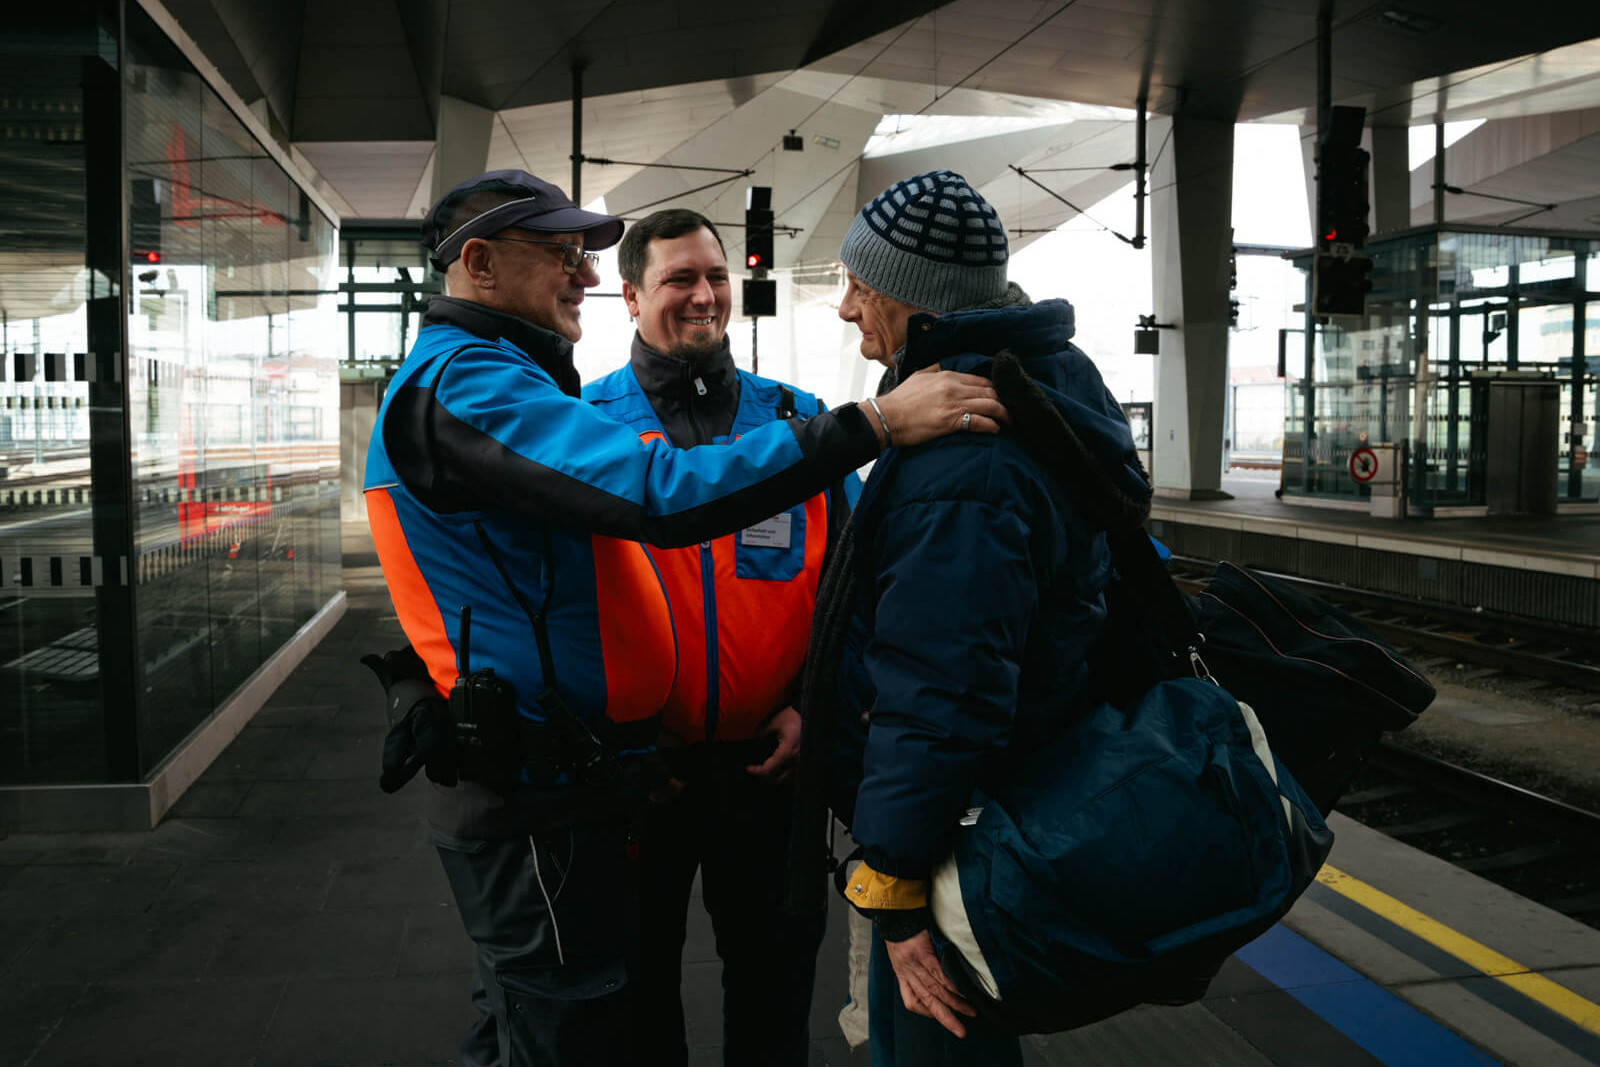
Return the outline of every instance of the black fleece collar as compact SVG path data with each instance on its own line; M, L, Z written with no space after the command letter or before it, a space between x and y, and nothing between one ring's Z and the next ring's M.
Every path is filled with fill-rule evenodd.
M739 403L740 383L726 334L717 352L693 361L660 352L646 343L636 331L631 348L630 365L669 439L678 447L688 447L731 432Z
M738 389L738 378L727 335L723 336L721 347L717 352L693 361L660 352L645 342L636 330L632 344L630 360L636 376L644 390L653 396L667 394L677 389L688 389L695 378L700 378L707 390L707 397Z
M433 296L422 319L423 325L448 325L458 327L486 340L505 339L531 356L537 364L554 378L564 393L576 397L581 393L581 378L573 365L573 345L561 336L526 320L469 300L441 295Z

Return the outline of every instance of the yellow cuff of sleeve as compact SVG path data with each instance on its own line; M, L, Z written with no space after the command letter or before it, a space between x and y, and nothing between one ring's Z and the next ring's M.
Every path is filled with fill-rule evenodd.
M896 878L874 871L863 862L857 866L846 887L847 900L854 906L863 909L906 910L924 907L928 904L928 880Z

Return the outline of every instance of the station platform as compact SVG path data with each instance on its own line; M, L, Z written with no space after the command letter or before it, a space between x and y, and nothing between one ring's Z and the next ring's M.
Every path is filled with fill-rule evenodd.
M403 641L369 547L348 539L345 578L350 605L343 619L160 825L150 832L0 835L0 1063L45 1067L71 1064L442 1065L450 1063L468 1021L472 953L424 828L422 783L387 797L375 785L386 723L380 690L357 658ZM1252 1067L1453 1067L1457 1064L1560 1067L1600 1063L1600 933L1335 815L1337 842L1328 869L1287 920L1231 960L1203 1000L1183 1008L1143 1008L1079 1031L1024 1039L1029 1066ZM821 957L813 1012L811 1065L867 1065L868 1049L848 1047L836 1023L846 995L847 916L836 899ZM696 902L685 959L685 991L692 1065L720 1064L720 974L709 924Z
M1277 472L1251 471L1225 475L1221 486L1233 499L1200 502L1158 496L1152 507L1150 531L1177 554L1231 562L1360 589L1580 627L1600 627L1600 508L1542 517L1463 517L1412 519L1375 518L1369 511L1323 506L1292 497L1277 498Z

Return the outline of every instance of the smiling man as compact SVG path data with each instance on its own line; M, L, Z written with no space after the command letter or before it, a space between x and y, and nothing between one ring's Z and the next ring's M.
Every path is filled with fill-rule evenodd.
M678 652L678 672L662 713L663 755L683 789L677 795L648 809L638 832L642 891L640 967L634 984L637 1043L651 1050L651 1067L681 1067L688 1059L680 985L687 915L697 869L724 970L724 1063L730 1067L799 1067L807 1062L809 1006L824 915L788 916L780 905L792 795L789 778L800 735L794 688L803 663L823 560L859 489L859 479L850 474L827 491L738 532L685 548L649 548L671 605ZM648 439L663 437L678 448L728 443L776 419L815 415L822 405L808 392L736 369L725 333L733 305L728 267L716 226L696 212L671 208L640 220L624 236L618 255L623 297L637 327L628 365L584 387L583 395L601 411Z
M433 783L428 822L464 924L477 947L476 1023L461 1048L462 1067L654 1063L650 1049L633 1050L631 982L637 949L637 873L626 842L630 825L653 786L654 744L678 663L670 610L655 568L638 543L684 545L770 524L775 545L777 521L887 446L963 430L994 432L1003 410L982 378L952 373L923 374L867 411L850 404L806 419L764 420L725 448L682 450L641 437L581 400L573 356L585 290L597 284L593 253L622 237L622 219L581 210L559 188L520 170L481 174L453 188L427 213L421 233L448 294L432 300L411 352L388 385L369 448L364 487L374 542L400 623L413 648L378 659L390 709L403 715L385 743L383 788L398 789L424 764ZM702 300L679 326L693 336L712 312ZM792 555L780 551L758 566L780 568Z

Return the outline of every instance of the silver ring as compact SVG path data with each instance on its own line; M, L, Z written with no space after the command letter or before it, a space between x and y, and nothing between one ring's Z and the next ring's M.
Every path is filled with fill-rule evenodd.
M970 412L964 412L961 421L961 431L970 431L970 426L972 415Z

